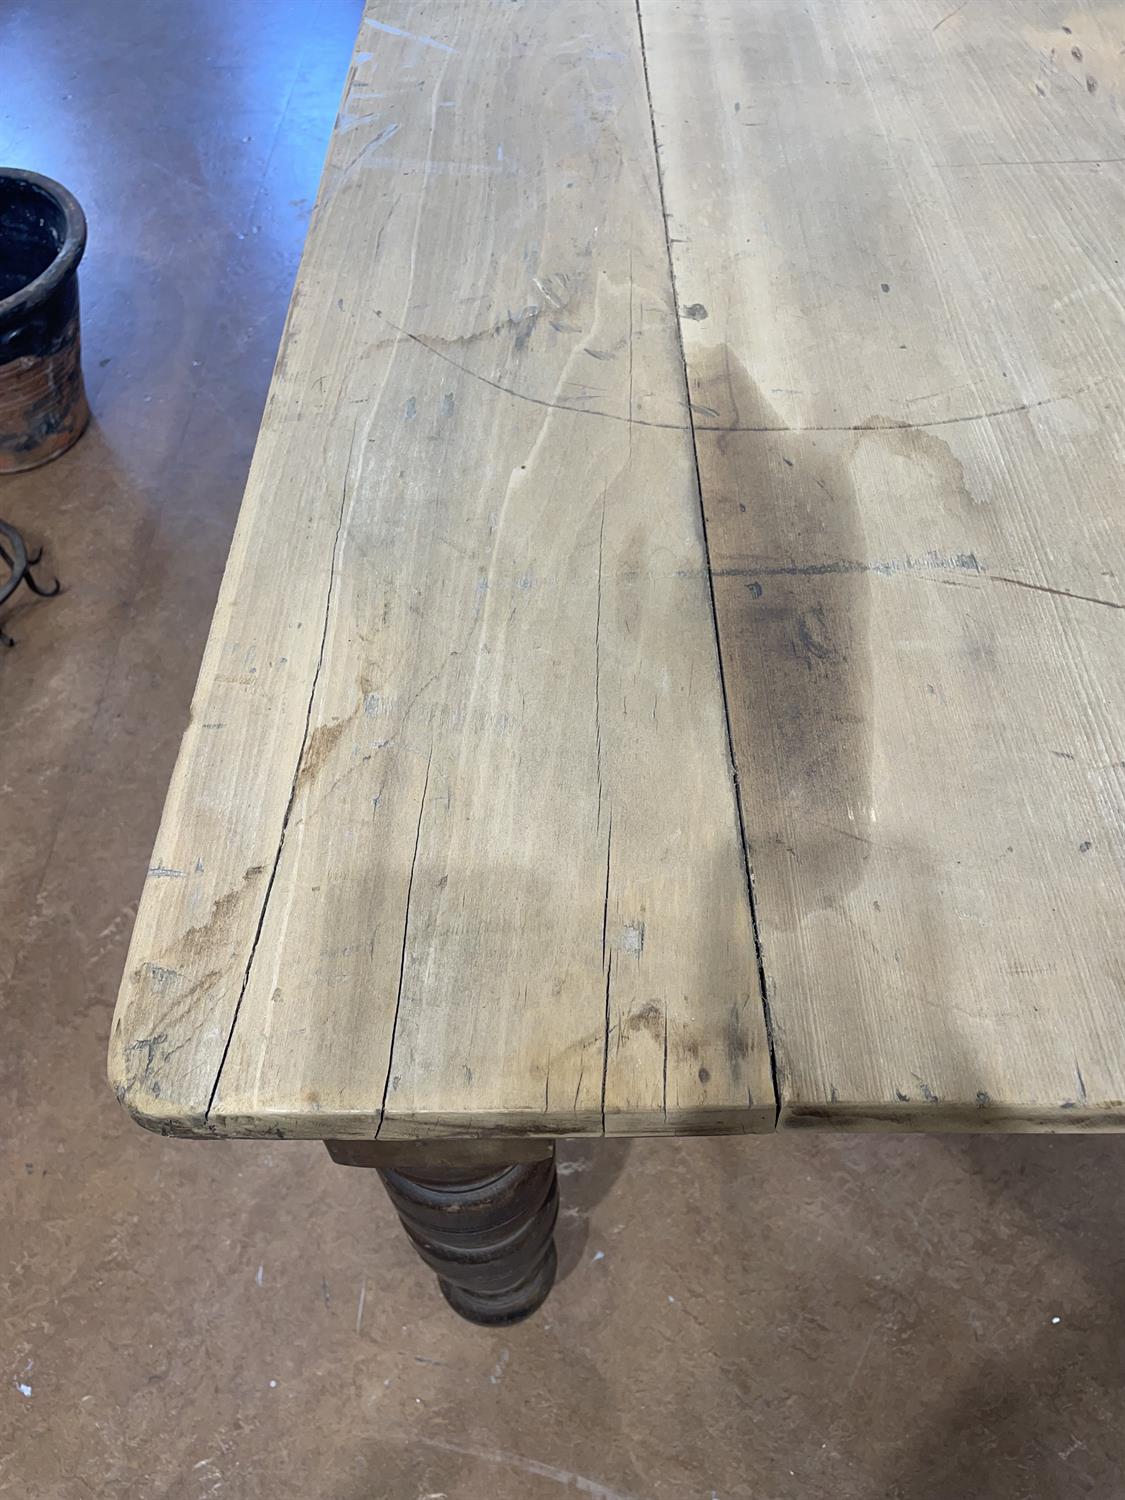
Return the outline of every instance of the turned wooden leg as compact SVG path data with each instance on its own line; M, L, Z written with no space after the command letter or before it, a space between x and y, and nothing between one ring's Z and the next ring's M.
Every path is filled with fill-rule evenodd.
M558 1209L558 1194L552 1143L536 1142L532 1150L514 1151L510 1154L536 1157L506 1165L495 1159L502 1142L481 1147L473 1163L471 1146L399 1149L388 1143L327 1142L334 1160L348 1164L375 1166L407 1232L422 1259L436 1272L441 1290L452 1308L469 1321L486 1326L509 1325L529 1316L545 1301L556 1275L556 1258L553 1235Z

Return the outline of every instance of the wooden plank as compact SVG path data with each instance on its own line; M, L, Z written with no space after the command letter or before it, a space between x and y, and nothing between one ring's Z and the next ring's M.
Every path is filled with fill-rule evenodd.
M973 0L811 0L806 4L642 0L642 16L679 298L694 309L684 328L720 627L786 1123L903 1128L1119 1128L1125 1115L1125 552L1122 533L1123 373L1121 226L1125 219L1121 105L1125 81L1125 6Z
M446 1138L412 1140L328 1139L324 1142L335 1164L366 1169L389 1168L403 1172L424 1170L428 1168L507 1168L514 1165L552 1159L555 1147L553 1139L536 1136L506 1137L490 1136L483 1139Z
M466 0L418 0L368 9L352 64L187 731L152 861L115 1022L110 1071L124 1103L145 1125L178 1132L336 1137L743 1130L773 1126L775 1111L718 669L714 623L635 8L631 0L574 0L566 6L483 7Z

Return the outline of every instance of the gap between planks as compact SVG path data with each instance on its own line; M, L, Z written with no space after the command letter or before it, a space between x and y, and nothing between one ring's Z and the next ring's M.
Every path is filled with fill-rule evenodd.
M706 507L703 495L694 413L691 404L691 389L680 312L680 301L670 240L664 183L647 58L641 0L635 2L645 101L649 118L664 245L672 294L676 339L686 400L695 486L698 502L707 586L723 710L729 770L733 786L756 965L768 1047L775 1108L775 1129L780 1119L782 1102L778 1058L767 987L750 852L747 843L733 739L729 699L712 572ZM666 1111L667 1038L665 1032L665 1115Z

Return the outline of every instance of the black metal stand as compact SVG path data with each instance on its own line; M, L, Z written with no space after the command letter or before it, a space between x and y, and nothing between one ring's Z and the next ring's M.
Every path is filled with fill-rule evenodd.
M29 555L25 542L19 532L6 523L0 521L0 534L7 543L7 547L0 543L0 558L9 570L9 576L0 586L0 605L6 602L22 582L35 594L41 597L52 597L59 593L61 585L57 577L52 588L45 588L36 581L30 569L41 561L42 548ZM11 647L16 642L0 628L0 645Z

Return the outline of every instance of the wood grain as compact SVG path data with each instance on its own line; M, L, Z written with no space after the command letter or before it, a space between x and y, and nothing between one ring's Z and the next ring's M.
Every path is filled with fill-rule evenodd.
M1120 1128L1125 1117L1125 554L1122 529L1123 366L1125 6L1104 3L812 0L807 4L642 0L641 10L678 294L686 307L685 341L724 659L786 1125L1049 1129Z
M198 686L137 922L111 1040L110 1075L126 1107L146 1126L177 1133L341 1137L742 1130L771 1127L776 1115L720 683L712 604L635 4L625 0L511 7L419 0L369 9L356 47Z

